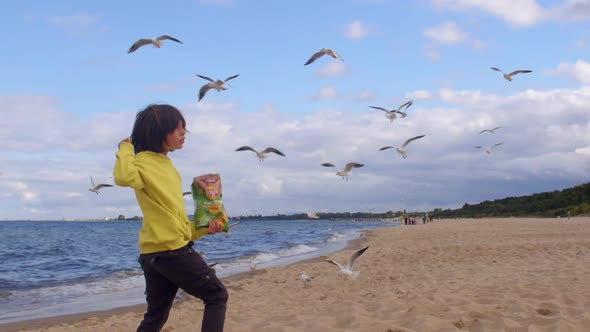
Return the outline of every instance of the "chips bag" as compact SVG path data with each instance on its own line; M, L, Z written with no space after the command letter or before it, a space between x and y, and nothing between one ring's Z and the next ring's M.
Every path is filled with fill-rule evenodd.
M221 179L219 174L206 174L194 178L192 185L192 193L195 204L195 208L194 219L196 228L208 228L210 222L215 221L223 223L223 231L228 233L229 221L223 203Z

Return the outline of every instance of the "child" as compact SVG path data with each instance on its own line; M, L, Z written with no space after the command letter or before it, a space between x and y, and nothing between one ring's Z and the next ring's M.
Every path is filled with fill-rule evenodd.
M193 241L204 235L222 231L223 223L211 223L208 229L197 230L188 220L183 197L181 177L172 162L168 157L168 153L183 147L186 130L185 119L178 109L169 105L150 105L137 114L131 137L124 139L120 142L114 169L114 180L117 185L132 187L143 214L142 228L139 233L140 256L139 261L144 272L146 288L147 311L137 331L160 331L166 322L174 299L179 288L192 295L203 300L205 305L202 323L202 331L223 331L228 295L226 288L198 253L192 249Z

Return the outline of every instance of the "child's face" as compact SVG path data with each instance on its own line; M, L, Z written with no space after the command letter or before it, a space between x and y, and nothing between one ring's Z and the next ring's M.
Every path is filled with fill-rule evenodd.
M186 130L183 128L182 123L179 123L179 124L175 130L167 136L164 143L164 147L166 151L167 152L182 149L185 139Z

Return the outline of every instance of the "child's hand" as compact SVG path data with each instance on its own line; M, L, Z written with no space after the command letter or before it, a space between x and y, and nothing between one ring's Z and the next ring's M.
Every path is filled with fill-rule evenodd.
M119 142L118 146L120 149L120 145L124 142L126 142L131 143L131 139L132 138L128 137L124 139Z
M208 233L209 234L214 234L223 231L224 225L223 223L217 220L213 220L209 222Z

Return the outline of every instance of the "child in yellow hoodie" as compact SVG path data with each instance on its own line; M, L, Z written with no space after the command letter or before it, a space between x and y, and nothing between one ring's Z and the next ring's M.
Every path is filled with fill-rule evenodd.
M222 231L223 223L211 223L208 228L196 229L188 219L183 194L181 177L167 153L183 148L186 131L186 122L181 112L171 105L150 105L137 114L131 136L120 141L114 171L114 180L117 185L133 188L143 214L142 228L139 233L140 256L139 261L144 272L146 288L147 311L137 331L160 331L165 323L177 292L179 288L203 301L205 305L202 323L202 331L212 332L223 331L228 295L226 288L216 276L214 270L207 265L198 252L192 249L193 241L204 235Z

